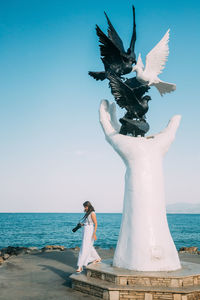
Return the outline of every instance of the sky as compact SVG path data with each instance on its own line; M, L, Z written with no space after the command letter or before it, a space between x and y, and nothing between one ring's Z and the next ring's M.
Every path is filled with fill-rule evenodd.
M163 80L177 84L176 92L161 97L155 88L151 87L150 94L152 98L147 116L147 120L151 127L149 134L157 133L163 129L173 115L180 114L182 118L175 140L164 160L166 203L177 203L181 202L200 203L199 181L200 177L200 116L199 76L200 62L200 1L171 0L165 1L133 0L116 1L110 0L93 1L35 0L24 1L20 0L0 1L0 144L0 212L83 212L82 202L90 200L97 212L122 212L125 168L122 161L106 141L99 122L98 110L101 99L114 100L108 87L108 81L97 82L88 75L88 70L103 71L95 28L96 23L106 33L107 27L104 11L105 10L123 41L126 50L129 46L132 30L132 9L130 5L135 4L136 14L137 38L135 51L137 56L141 53L143 61L148 53L160 40L170 27L169 57L164 70L160 77ZM117 107L118 118L124 115L124 111Z

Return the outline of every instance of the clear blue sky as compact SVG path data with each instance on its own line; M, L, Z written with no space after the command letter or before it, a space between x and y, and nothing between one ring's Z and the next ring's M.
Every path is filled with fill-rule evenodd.
M129 46L132 29L132 12L131 5L135 4L137 32L136 53L142 52L143 62L146 55L162 37L168 28L170 28L170 55L161 79L177 84L177 89L174 93L161 97L153 87L150 92L152 99L147 117L151 127L150 133L155 133L163 129L174 114L182 114L182 120L176 139L165 159L166 203L183 202L199 202L200 139L199 135L200 125L199 117L200 105L199 85L200 53L200 3L196 1L180 1L176 0L160 1L139 0L129 1L69 1L53 0L5 1L0 0L0 136L1 140L0 155L0 212L82 212L82 203L89 199L94 205L97 212L121 212L123 200L124 176L125 169L122 162L105 140L98 119L98 109L101 98L113 101L107 82L97 82L87 75L88 70L102 70L102 64L99 57L98 40L95 33L96 22L105 32L107 27L104 15L105 10L124 42L125 48ZM123 111L118 108L118 116L123 115Z

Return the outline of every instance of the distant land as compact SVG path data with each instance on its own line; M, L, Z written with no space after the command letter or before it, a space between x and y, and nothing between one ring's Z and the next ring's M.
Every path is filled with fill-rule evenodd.
M167 213L187 213L196 214L200 214L200 203L176 203L172 204L168 204L167 207Z

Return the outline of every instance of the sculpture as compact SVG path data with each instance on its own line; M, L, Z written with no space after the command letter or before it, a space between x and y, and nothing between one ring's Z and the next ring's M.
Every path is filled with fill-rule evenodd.
M108 32L108 37L102 32L98 26L96 28L100 41L101 58L104 64L105 71L100 73L94 72L89 72L90 75L96 79L104 80L106 77L109 81L109 86L117 104L122 108L127 109L124 117L119 120L122 125L117 122L115 111L115 104L110 104L107 100L103 100L100 106L100 120L106 139L120 156L126 165L125 185L123 213L119 237L113 260L113 266L140 271L169 271L176 270L181 268L179 257L170 233L166 216L162 162L164 156L174 139L181 118L178 114L172 118L165 130L157 134L147 137L145 135L149 129L149 125L146 120L146 114L149 108L150 96L146 95L151 86L155 86L162 95L168 92L174 91L177 85L161 81L158 77L164 67L169 51L168 45L169 35L169 29L159 43L150 51L146 58L146 65L145 70L142 62L140 53L135 67L131 67L135 60L134 47L136 39L135 10L133 6L134 20L134 25L133 34L130 47L125 55L123 44L106 14L109 27ZM135 71L137 76L128 80L121 76L130 72ZM125 62L125 56L128 60L128 68Z
M167 221L166 214L164 191L164 184L162 162L164 156L174 139L181 118L178 114L172 118L165 130L153 136L155 138L135 137L125 136L119 133L120 126L116 119L115 108L115 103L111 104L107 101L103 100L100 106L100 121L107 141L121 157L126 166L123 212L119 236L113 260L113 266L140 271L169 271L176 270L181 268L179 257L170 233Z
M145 115L149 108L148 105L149 100L151 100L151 97L147 95L143 96L149 89L148 85L143 85L138 82L136 78L127 79L124 83L120 78L113 74L108 74L107 77L110 80L109 85L117 103L121 108L126 108L127 112L123 118L120 118L120 121L122 124L120 131L120 133L125 135L130 132L134 136L140 135L143 136L149 130L149 126L145 119Z
M165 65L169 52L168 42L169 40L169 29L164 36L158 44L150 51L146 57L146 64L145 69L141 58L141 54L139 54L136 66L133 67L132 71L135 71L137 75L136 77L140 82L144 84L148 84L148 86L152 86L152 85L156 87L161 95L161 96L166 93L170 93L176 89L176 85L174 84L161 81L158 77Z
M121 108L125 108L127 112L120 120L121 125L120 133L124 135L143 136L147 133L150 127L146 120L146 114L149 108L148 103L151 97L146 95L151 86L155 86L161 95L176 90L176 85L171 83L164 82L158 78L158 76L164 67L169 51L168 43L169 39L169 29L159 43L152 49L146 57L146 65L145 70L140 53L136 63L136 56L134 51L136 39L135 9L133 5L133 32L130 45L126 53L124 49L123 43L110 21L106 13L105 14L108 24L108 37L101 30L97 24L96 27L96 33L99 38L100 46L101 59L104 65L105 71L101 72L88 72L90 76L97 80L103 80L107 78L113 95L117 103ZM132 72L136 71L136 78L126 79L121 76ZM134 67L131 66L135 63Z
M109 26L108 31L108 37L102 32L98 25L96 25L96 32L99 38L100 46L101 58L105 67L105 71L101 72L95 72L89 71L89 75L98 80L104 80L107 76L107 72L112 71L119 76L124 75L131 72L133 63L136 63L136 57L134 51L136 36L135 12L134 5L133 8L133 31L131 40L130 45L126 53L124 49L123 43L121 39L115 30L110 21L106 13L105 14Z

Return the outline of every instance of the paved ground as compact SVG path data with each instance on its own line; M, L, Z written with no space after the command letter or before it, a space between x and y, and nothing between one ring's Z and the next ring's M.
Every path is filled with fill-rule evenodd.
M69 275L75 272L77 259L78 255L78 251L68 249L64 251L57 251L32 254L24 254L10 257L0 268L0 299L3 300L30 300L28 299L47 300L51 299L62 300L76 300L97 299L96 297L88 296L73 290L70 284ZM113 250L96 249L102 258L109 258L113 256Z
M61 300L97 300L98 298L82 294L72 289L70 284L69 275L75 272L77 259L78 255L78 251L68 249L64 251L58 251L29 254L23 254L9 258L0 268L0 300L46 300L52 299ZM200 255L188 254L180 254L181 260L200 263ZM113 257L113 250L109 250L97 249L98 252L102 259Z

